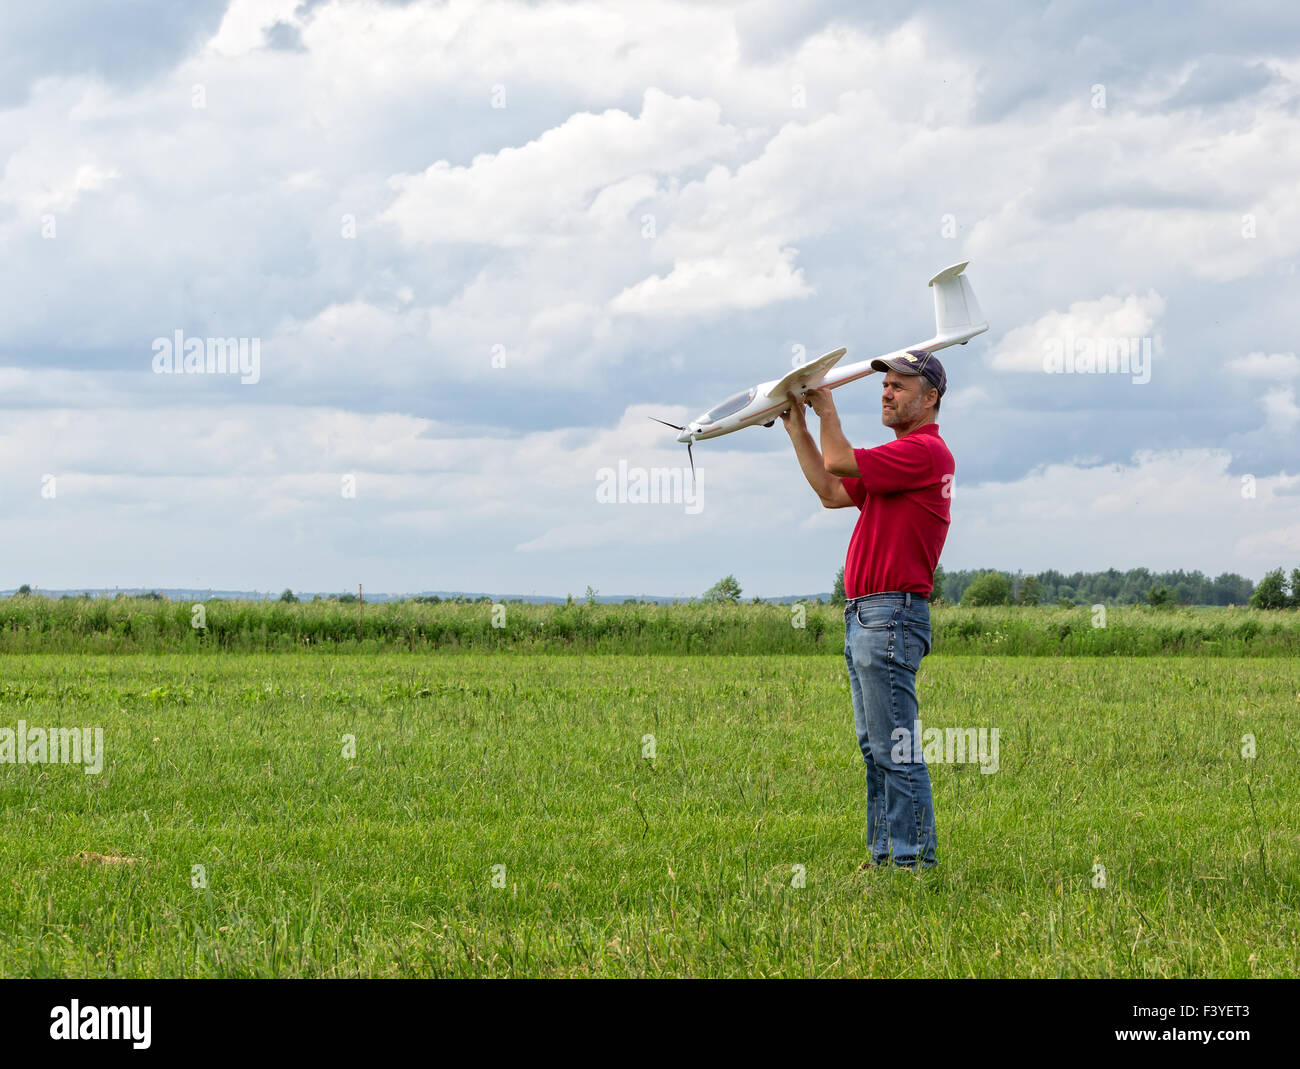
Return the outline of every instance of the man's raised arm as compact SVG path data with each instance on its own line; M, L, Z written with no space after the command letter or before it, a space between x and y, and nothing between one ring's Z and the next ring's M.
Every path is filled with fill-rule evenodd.
M807 393L808 402L819 417L824 470L833 477L848 477L857 478L861 476L853 448L843 432L829 387L820 387Z
M803 402L795 399L792 394L786 394L790 401L790 407L781 417L789 434L802 470L808 482L826 508L842 508L854 505L839 477L830 473L806 425ZM852 461L851 449L849 455Z

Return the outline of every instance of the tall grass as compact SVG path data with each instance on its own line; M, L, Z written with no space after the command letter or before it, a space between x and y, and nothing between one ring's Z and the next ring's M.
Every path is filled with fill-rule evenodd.
M839 654L843 640L843 608L829 605L729 604L575 604L561 605L393 602L359 606L332 602L205 602L201 629L192 604L144 599L60 599L14 597L0 600L0 652L256 652L319 649L338 651L409 651L500 650L656 654ZM1300 613L1211 608L1160 610L1138 607L1109 608L1100 627L1089 608L965 608L940 604L932 610L933 653L1102 656L1113 655L1300 656Z

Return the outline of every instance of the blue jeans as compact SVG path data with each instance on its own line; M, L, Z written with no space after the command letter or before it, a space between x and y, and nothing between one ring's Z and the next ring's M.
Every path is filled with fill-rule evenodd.
M851 599L845 606L845 653L852 694L856 732L866 767L867 801L867 839L874 862L895 864L931 866L935 864L936 837L930 779L916 734L918 715L915 679L921 660L932 648L928 600L910 594L888 593Z

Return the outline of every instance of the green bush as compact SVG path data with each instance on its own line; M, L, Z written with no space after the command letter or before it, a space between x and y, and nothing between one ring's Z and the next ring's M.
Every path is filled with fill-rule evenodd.
M961 602L962 606L986 606L1007 605L1011 603L1012 584L1008 577L997 571L985 571L976 577L962 595Z

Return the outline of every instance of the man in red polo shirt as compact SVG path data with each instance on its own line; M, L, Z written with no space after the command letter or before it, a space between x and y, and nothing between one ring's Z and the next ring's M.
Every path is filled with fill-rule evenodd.
M919 716L915 685L916 670L932 646L928 598L949 525L954 461L935 423L947 376L937 357L917 349L898 358L872 361L872 368L885 373L882 388L882 423L894 430L896 440L871 449L854 449L844 435L829 388L810 390L805 399L820 418L820 452L807 428L802 405L791 396L791 408L782 416L805 477L826 508L858 507L860 514L849 545L845 567L845 651L859 745L866 764L868 842L874 863L929 867L936 864L936 837L930 781L917 734Z

